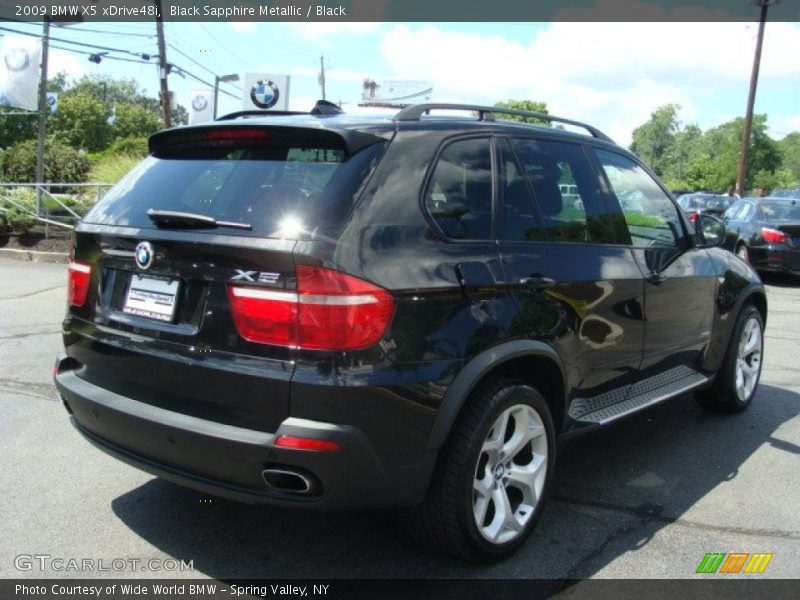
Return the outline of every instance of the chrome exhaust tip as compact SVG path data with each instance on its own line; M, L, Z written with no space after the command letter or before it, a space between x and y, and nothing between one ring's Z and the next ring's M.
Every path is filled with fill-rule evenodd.
M320 487L318 481L313 476L297 471L285 468L273 467L268 467L262 471L262 478L269 487L282 492L303 495L311 495L317 493Z

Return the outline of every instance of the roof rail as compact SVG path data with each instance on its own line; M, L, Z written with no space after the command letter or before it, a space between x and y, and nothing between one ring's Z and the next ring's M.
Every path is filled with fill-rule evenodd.
M227 114L217 118L216 121L221 121L232 120L240 118L274 116L309 115L316 116L332 116L344 114L344 111L337 105L331 102L324 100L318 100L310 112L298 111L282 111L260 110L251 110L239 111Z
M542 113L498 107L451 103L424 103L410 106L402 110L395 116L395 120L402 121L419 121L423 114L435 109L448 110L463 110L477 112L480 120L487 121L494 121L493 113L516 115L535 118L550 122L562 123L583 128L596 138L608 142L615 143L607 135L594 127L585 123Z

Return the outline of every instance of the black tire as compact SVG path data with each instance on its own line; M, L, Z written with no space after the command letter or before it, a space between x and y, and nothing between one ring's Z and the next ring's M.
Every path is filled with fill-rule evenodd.
M410 532L417 540L442 552L473 562L489 562L509 557L525 541L540 516L555 464L555 431L547 402L536 389L520 381L497 378L483 383L471 394L460 414L440 455L425 500L421 505L405 512L405 522ZM510 519L503 520L503 514L509 514L518 532L499 527L500 535L513 535L513 540L493 542L486 537L486 521L512 523ZM518 488L502 475L526 468L536 474L537 484ZM517 432L541 432L519 447L529 446L529 454L515 453L511 458L505 457L503 451L512 446ZM481 499L475 490L487 480L492 481L483 489L484 525L480 530L474 510ZM491 466L485 444L498 444L497 464ZM494 509L496 494L505 494L506 508ZM502 433L498 428L502 416L506 418ZM494 442L488 439L490 433L498 438ZM479 466L484 476L476 478ZM526 502L524 489L530 493ZM505 437L511 427L512 436ZM546 453L539 452L546 447Z
M760 313L754 305L746 304L741 310L738 316L731 335L723 362L712 386L695 394L697 401L706 409L718 412L738 413L745 410L750 404L755 395L760 377L763 358L763 320ZM759 348L754 382L749 393L742 394L742 390L737 385L737 381L741 344L745 329L752 321L758 326ZM752 356L744 359L748 366L753 367Z
M746 245L743 243L736 248L735 254L745 262L749 264L750 263L749 258L749 251Z

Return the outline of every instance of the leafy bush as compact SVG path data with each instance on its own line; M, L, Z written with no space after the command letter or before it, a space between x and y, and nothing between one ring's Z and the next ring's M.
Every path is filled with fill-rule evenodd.
M85 181L91 165L90 161L84 152L76 150L64 144L48 139L45 144L45 152L44 171L45 181L76 183ZM35 181L36 158L36 140L27 140L16 144L0 155L0 174L5 182L28 183Z
M146 137L123 137L115 140L111 145L107 151L102 154L106 156L122 155L140 158L144 158L148 153L148 141Z
M3 188L0 192L0 224L0 231L24 232L31 228L34 224L36 220L29 214L35 212L35 191L31 188Z

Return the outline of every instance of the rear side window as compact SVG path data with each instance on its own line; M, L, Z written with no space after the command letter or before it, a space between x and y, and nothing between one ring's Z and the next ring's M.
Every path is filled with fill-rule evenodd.
M253 230L231 229L218 230L233 235L255 235L267 237L293 237L314 232L331 234L340 227L366 180L382 154L384 143L376 143L349 156L342 141L333 136L305 138L297 133L291 136L272 136L267 129L267 136L262 140L220 139L176 145L146 159L113 188L84 218L85 222L147 228L155 227L146 214L149 209L199 214L223 221L250 224Z
M597 181L581 147L577 144L529 139L512 139L511 144L518 163L533 195L534 202L542 223L545 239L552 241L615 243L614 230L611 219L597 189Z
M492 160L489 140L484 138L455 141L447 146L440 154L425 193L425 204L427 209L447 237L454 239L471 240L483 240L490 239L492 234Z

